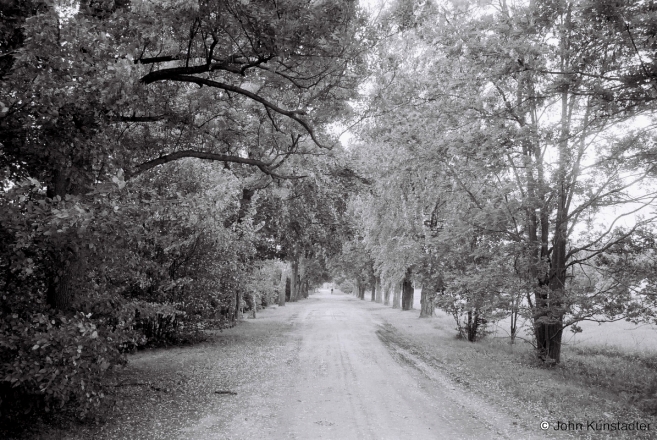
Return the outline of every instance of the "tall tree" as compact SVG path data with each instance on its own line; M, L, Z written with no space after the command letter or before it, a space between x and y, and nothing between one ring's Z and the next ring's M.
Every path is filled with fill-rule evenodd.
M652 216L638 217L619 230L616 225L634 212L647 213L656 196L652 188L653 165L645 160L651 153L652 124L641 123L639 116L651 121L654 115L649 94L650 85L640 50L633 49L628 31L619 31L618 8L563 1L512 5L502 2L487 9L465 2L438 10L412 3L412 26L399 24L403 38L390 40L369 96L381 115L366 127L360 146L365 166L383 185L372 198L378 217L370 216L373 231L382 237L371 242L381 246L396 239L395 252L416 240L413 260L418 268L427 254L441 262L431 270L445 272L445 292L479 292L472 306L500 304L495 297L500 291L527 288L526 303L531 310L538 355L549 363L559 362L563 328L604 311L605 296L595 289L587 293L566 274L577 266L592 264L595 258L652 223ZM421 230L423 216L429 216L437 205L444 224L435 236ZM487 285L478 281L464 290L454 290L472 269L492 281ZM465 257L460 267L444 265L461 251ZM381 265L393 266L394 251L379 259ZM629 76L642 70L644 79L628 84ZM632 21L646 36L650 26ZM397 264L397 268L405 271L411 265ZM633 301L625 295L629 308Z

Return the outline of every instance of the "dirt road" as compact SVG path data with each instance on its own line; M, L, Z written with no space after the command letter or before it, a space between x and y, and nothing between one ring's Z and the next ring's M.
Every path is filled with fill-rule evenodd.
M498 409L466 387L452 380L404 341L404 327L431 325L430 321L416 319L417 311L404 312L326 290L302 301L263 311L256 320L246 320L235 328L217 334L213 340L201 345L140 353L132 359L129 373L143 381L148 379L149 386L132 391L122 412L112 415L103 427L65 438L129 439L359 439L515 439L546 438L545 432L512 415L520 409Z
M530 438L532 433L517 430L511 420L462 390L401 347L390 342L386 335L386 322L376 315L381 306L361 301L346 295L328 295L324 293L310 298L290 322L301 337L298 367L286 393L278 433L280 438L301 439L315 438L320 439L457 439Z

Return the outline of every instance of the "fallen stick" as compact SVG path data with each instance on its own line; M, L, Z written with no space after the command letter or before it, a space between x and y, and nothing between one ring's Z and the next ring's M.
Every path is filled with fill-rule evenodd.
M133 386L141 386L148 385L147 383L141 382L127 382L129 383L123 382L125 383L121 383L114 385L114 387Z

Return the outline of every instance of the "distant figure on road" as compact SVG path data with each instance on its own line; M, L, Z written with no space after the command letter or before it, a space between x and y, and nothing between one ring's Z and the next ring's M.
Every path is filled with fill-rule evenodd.
M331 288L331 295L333 295L333 288Z

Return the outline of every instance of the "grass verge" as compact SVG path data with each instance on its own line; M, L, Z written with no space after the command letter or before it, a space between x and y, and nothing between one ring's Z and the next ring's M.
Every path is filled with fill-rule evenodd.
M553 427L556 422L570 422L583 423L584 429L553 434L574 435L581 438L657 438L657 398L657 354L650 352L632 352L604 346L592 347L564 346L562 354L562 364L547 369L535 356L531 345L523 342L511 346L506 338L492 338L473 343L457 339L453 322L446 316L429 319L417 319L417 311L404 312L381 308L381 316L391 327L393 342L410 350L428 364L444 373L460 386L480 395L519 419L529 428L539 430L540 421L548 421ZM650 432L594 431L585 428L589 421L618 422L625 423L637 421L650 424Z

